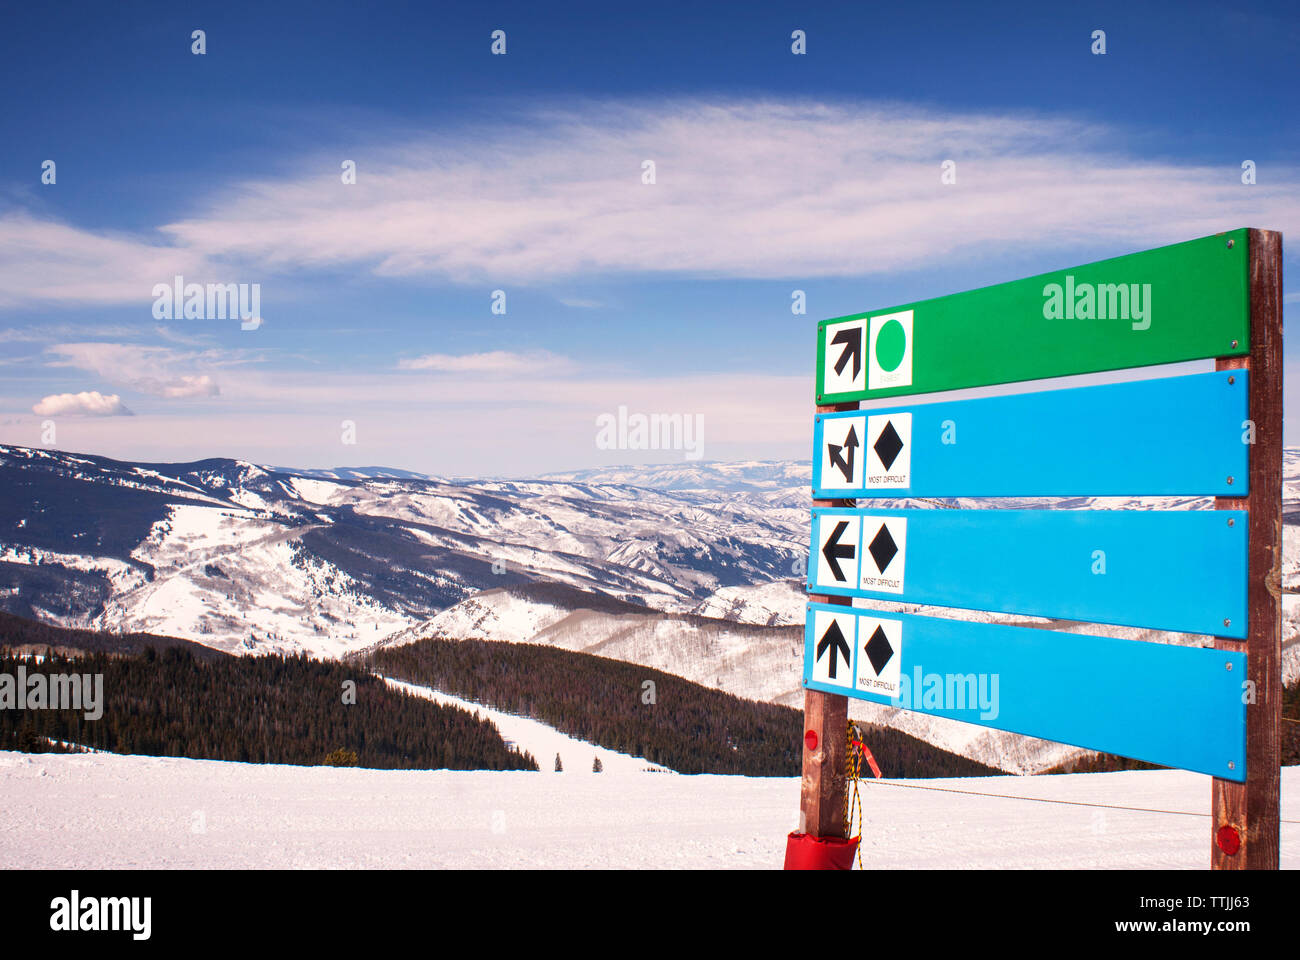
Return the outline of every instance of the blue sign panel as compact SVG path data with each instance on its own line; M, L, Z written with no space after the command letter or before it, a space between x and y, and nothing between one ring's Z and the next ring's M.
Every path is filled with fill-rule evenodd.
M1244 496L1248 494L1247 372L1235 370L1060 390L816 415L814 432L813 489L817 498L1163 495Z
M808 586L811 593L883 598L901 601L1242 638L1247 634L1247 514L1243 511L1181 510L1019 510L816 508L813 514Z
M886 612L823 604L810 604L806 620L804 682L810 688L1238 781L1245 780L1245 655L1241 653Z

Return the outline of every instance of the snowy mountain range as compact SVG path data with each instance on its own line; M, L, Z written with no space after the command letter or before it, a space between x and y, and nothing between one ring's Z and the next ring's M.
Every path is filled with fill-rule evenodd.
M221 458L182 464L133 463L43 449L0 445L0 609L60 625L177 636L230 652L300 652L336 658L373 646L436 636L545 643L639 663L747 697L800 706L810 467L800 462L701 463L598 469L526 479L460 480L376 467L294 471ZM1012 772L1041 771L1080 753L1077 749L856 701L850 713ZM1284 586L1300 586L1300 450L1286 453ZM1285 595L1285 672L1289 683L1300 674L1300 597ZM1153 639L1149 631L1093 627L963 611L947 614ZM1146 498L1071 499L1057 505L1142 508L1211 504ZM962 501L962 506L1026 506L1043 501ZM1207 637L1176 636L1174 642L1207 644ZM915 612L917 605L875 604Z
M40 449L0 445L0 609L58 624L175 635L225 650L282 650L336 657L426 620L485 589L548 582L661 611L688 613L722 589L764 584L794 575L806 554L806 488L660 490L628 483L558 479L457 481L415 476L324 476L217 459L181 464L138 464Z

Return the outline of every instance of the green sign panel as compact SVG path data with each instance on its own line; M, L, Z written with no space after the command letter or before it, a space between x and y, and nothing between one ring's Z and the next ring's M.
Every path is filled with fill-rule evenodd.
M826 404L973 387L1248 353L1247 230L1239 230L966 292L820 322L818 334L817 400Z

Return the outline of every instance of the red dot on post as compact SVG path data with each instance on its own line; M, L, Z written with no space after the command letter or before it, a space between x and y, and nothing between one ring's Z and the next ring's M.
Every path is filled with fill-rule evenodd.
M809 729L805 734L804 741L805 739L806 748L810 751L816 750L819 742L816 731Z
M1230 856L1236 854L1240 848L1240 836L1237 830L1231 825L1224 825L1217 830L1216 839L1217 845L1226 854Z

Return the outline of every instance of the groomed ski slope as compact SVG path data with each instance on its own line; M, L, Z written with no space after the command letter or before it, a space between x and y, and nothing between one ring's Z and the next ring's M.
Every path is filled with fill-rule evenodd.
M562 769L571 772L592 771L594 758L599 758L604 771L617 773L655 771L670 773L668 769L641 758L622 753L569 736L550 726L534 719L511 714L441 692L425 686L387 678L382 678L393 688L446 705L458 707L489 721L497 730L509 746L532 755L542 770L554 771L555 757L560 757Z
M798 810L799 780L576 770L563 773L400 771L261 765L111 755L30 755L0 751L0 869L41 868L753 868L778 869ZM864 861L871 868L1207 868L1209 818L939 792L919 786L1208 814L1209 778L1176 770L1063 776L907 781L865 787ZM1300 822L1300 766L1283 769L1282 818ZM1282 823L1282 867L1300 869L1300 823Z

